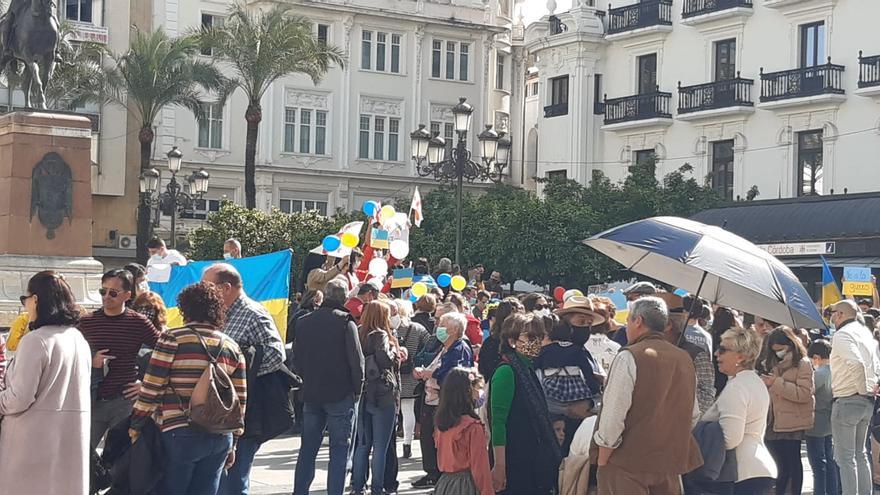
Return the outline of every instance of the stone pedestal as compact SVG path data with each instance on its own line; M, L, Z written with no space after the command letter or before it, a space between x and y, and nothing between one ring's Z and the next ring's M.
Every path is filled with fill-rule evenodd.
M8 326L9 321L21 308L17 297L23 294L30 276L42 270L55 270L64 274L82 304L93 307L97 301L94 292L100 286L101 263L91 258L92 223L91 182L91 124L89 118L67 114L14 112L0 117L0 327Z

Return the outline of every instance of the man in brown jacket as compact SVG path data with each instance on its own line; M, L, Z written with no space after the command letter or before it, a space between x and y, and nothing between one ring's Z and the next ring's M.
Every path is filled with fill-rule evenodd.
M663 495L682 494L680 476L702 465L702 457L690 430L700 415L695 399L696 377L694 365L689 355L666 340L664 336L668 316L666 304L657 297L645 297L635 301L627 320L627 337L630 344L620 352L613 362L604 396L604 402L594 439L598 449L598 487L600 495Z

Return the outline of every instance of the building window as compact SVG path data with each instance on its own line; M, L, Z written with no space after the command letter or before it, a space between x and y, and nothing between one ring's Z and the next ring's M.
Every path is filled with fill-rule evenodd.
M361 114L359 122L359 143L358 158L365 159L398 161L400 141L399 136L400 122L399 118Z
M283 152L322 155L326 155L327 125L327 112L322 110L286 107L284 114L284 129Z
M448 80L452 80L469 81L469 64L470 44L461 42L438 40L432 40L432 63L431 76L435 78L444 78Z
M204 103L202 106L202 115L198 122L198 147L202 148L217 149L222 149L223 109L219 103Z
M317 24L317 30L316 37L319 42L324 45L328 45L329 35L329 25L325 24Z
M736 77L736 68L735 64L736 52L736 39L730 39L715 42L715 67L714 76L716 81L730 80Z
M550 79L550 85L551 89L550 96L550 105L568 105L568 96L569 76L566 75Z
M65 18L68 20L86 23L90 23L93 21L92 10L92 0L65 0Z
M505 67L505 55L500 52L497 52L496 57L496 89L502 90L505 89L504 79Z
M639 94L649 94L657 91L657 54L638 56L638 90Z
M209 189L204 198L194 200L192 204L192 208L185 210L181 213L180 218L187 219L195 219L202 220L206 219L208 214L220 211L222 202L228 200L233 195L233 191L226 189Z
M281 198L279 204L279 209L283 212L288 214L295 213L302 213L310 211L317 211L319 215L326 216L327 214L328 205L327 201L285 198Z
M211 14L201 13L201 26L205 28L215 27L219 28L223 26L224 22L224 17ZM209 47L203 47L201 50L201 54L205 56L213 56L213 50Z
M813 67L825 63L825 31L824 22L817 22L800 26L800 67Z
M798 196L821 195L823 191L823 134L821 130L798 132L797 166Z
M528 96L537 96L538 94L539 83L536 81L534 82L528 83L527 97Z
M712 157L711 184L712 188L721 194L726 200L730 201L733 199L734 159L734 140L726 140L712 143Z
M634 165L645 165L654 163L656 159L655 156L655 149L644 149L642 150L638 150L634 152Z
M567 170L555 170L553 171L548 171L546 174L547 179L551 181L562 180L567 180Z
M451 122L444 122L432 121L430 124L432 136L435 134L440 135L444 138L446 145L446 152L445 157L450 159L452 150L455 142L454 137L454 124Z
M362 53L361 68L365 70L373 70L381 72L400 73L401 69L401 35L377 31L362 31ZM375 44L375 52L372 51Z

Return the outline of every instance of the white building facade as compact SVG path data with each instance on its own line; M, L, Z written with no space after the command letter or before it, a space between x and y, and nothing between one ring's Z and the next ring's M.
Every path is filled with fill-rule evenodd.
M315 36L343 49L347 62L344 67L333 67L317 86L305 76L290 76L275 83L262 101L263 116L257 149L257 207L266 210L274 207L286 212L314 210L331 215L336 209L359 210L365 200L385 201L409 196L416 184L435 185L434 180L418 178L411 156L410 133L422 124L451 139L453 107L462 96L475 108L470 140L474 150L484 122L507 132L510 120L510 47L511 1L470 0L283 0L294 7L294 13L313 21ZM207 197L189 217L197 219L217 208L223 198L244 204L245 98L239 91L222 107L209 103L206 118L200 122L186 109L165 108L158 125L154 157L156 169L163 169L166 151L177 145L184 155L183 177L202 167L211 174ZM223 22L230 2L205 0L153 0L154 25L176 36L202 24ZM249 2L249 9L271 8L273 2ZM196 224L197 220L183 220L178 232Z
M590 0L575 0L570 12L546 16L526 28L523 39L514 41L514 58L522 62L519 74L526 74L513 99L524 102L524 141L514 146L512 162L527 177L564 176L586 184L597 170L617 181L626 177L629 166L652 155L657 159L659 177L689 163L697 180L705 179L731 201L756 196L760 199L880 191L880 177L872 171L880 145L880 38L871 34L880 12L880 3L827 0L644 0L612 0L611 6L594 6Z

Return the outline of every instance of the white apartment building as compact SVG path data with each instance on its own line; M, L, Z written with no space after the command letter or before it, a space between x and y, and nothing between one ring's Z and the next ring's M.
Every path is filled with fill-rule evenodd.
M592 0L575 0L571 11L554 15L555 2L550 0L548 15L526 27L522 39L514 39L515 69L525 84L515 85L514 101L522 102L522 141L514 145L512 162L525 178L561 175L586 183L597 169L616 181L626 177L628 166L654 154L660 177L686 163L694 167L694 177L708 182L732 200L745 199L754 185L761 199L880 191L880 176L872 170L880 147L880 40L874 33L880 13L880 2L839 0L620 0L611 0L611 5L593 5Z
M286 212L316 210L323 214L341 209L358 211L365 200L386 200L409 196L416 184L435 185L433 178L419 179L411 155L410 133L422 123L449 139L453 133L451 108L464 96L475 108L472 131L469 137L474 150L483 123L490 123L500 130L508 131L511 80L510 51L511 0L312 0L279 0L294 5L294 12L313 21L315 36L345 50L347 65L333 68L317 86L305 76L294 76L278 81L262 100L263 119L260 127L257 154L257 206L262 209L278 208ZM164 172L165 154L176 145L184 154L182 177L202 167L210 173L210 188L205 198L178 232L194 225L210 211L216 210L223 198L244 204L245 98L237 92L223 108L209 102L206 119L199 121L187 110L169 107L161 114L154 153L155 167ZM225 0L153 0L154 25L175 36L203 24L223 22L229 3ZM270 8L274 2L248 2L253 9ZM160 232L170 226L164 216Z

